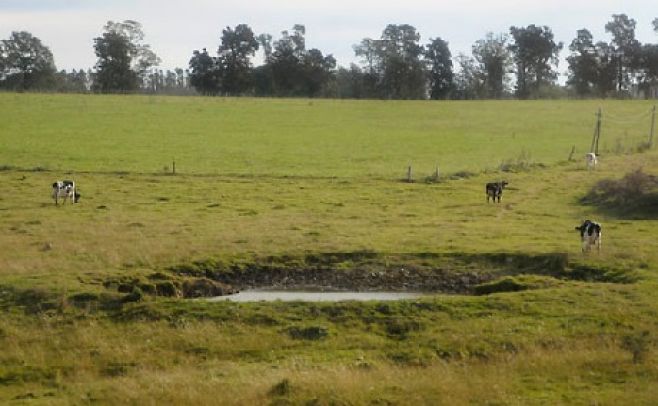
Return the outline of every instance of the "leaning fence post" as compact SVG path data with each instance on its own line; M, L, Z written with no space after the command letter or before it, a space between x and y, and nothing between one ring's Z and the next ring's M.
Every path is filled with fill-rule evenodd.
M568 161L572 161L573 160L573 156L575 152L575 145L573 145L570 153L568 159Z

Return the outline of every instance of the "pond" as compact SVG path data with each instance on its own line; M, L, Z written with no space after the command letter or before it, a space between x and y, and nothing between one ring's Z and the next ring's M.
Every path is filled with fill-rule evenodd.
M220 296L208 299L211 301L227 301L238 302L287 301L320 302L361 301L389 301L415 299L427 295L419 292L384 292L370 291L366 292L352 291L306 291L284 290L261 290L256 289L242 291L236 294L224 296Z

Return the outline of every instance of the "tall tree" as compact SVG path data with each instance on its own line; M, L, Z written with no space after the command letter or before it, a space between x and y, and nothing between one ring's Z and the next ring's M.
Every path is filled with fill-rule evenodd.
M514 42L508 46L513 55L516 67L517 85L516 93L518 97L524 99L536 94L542 86L554 83L558 75L552 66L558 64L558 55L564 44L554 42L554 35L548 26L538 27L533 24L526 27L511 27L510 32Z
M507 47L507 38L503 33L497 36L492 33L488 33L485 39L478 40L472 47L472 53L475 59L480 65L480 70L484 75L484 84L487 90L487 97L492 98L501 98L506 90L507 75L511 62L510 53Z
M315 97L319 95L325 85L327 85L334 77L334 70L336 66L336 60L332 55L324 56L320 50L316 49L310 49L304 56L303 60L304 84L304 92L306 96Z
M206 49L204 47L201 52L197 50L193 50L193 55L189 62L190 74L190 85L198 92L204 95L217 95L220 91L220 84L219 73L216 67L215 59L208 54Z
M249 26L245 24L239 24L233 29L227 27L222 31L221 44L218 50L218 55L217 62L219 71L221 86L223 93L230 95L237 95L245 93L252 87L252 81L251 72L252 66L250 58L254 56L259 47L259 43L253 32Z
M95 68L96 72L94 86L94 90L102 92L121 92L137 90L142 84L146 84L149 69L159 64L160 60L147 44L142 43L144 36L141 24L131 19L116 23L110 20L104 27L104 32L101 37L94 38L95 53L98 58Z
M52 88L55 84L55 76L56 70L52 53L47 46L43 45L40 39L25 31L12 32L9 39L0 41L0 87L7 89L23 91L27 90Z
M615 91L616 85L615 86L616 80L617 62L616 53L613 47L610 44L600 41L595 44L597 59L596 88L598 97L606 97Z
M383 41L364 38L359 45L354 45L353 48L356 56L360 58L363 65L362 90L363 97L370 98L382 98L386 97L381 88L381 82L383 75Z
M460 53L456 58L459 66L459 69L455 77L455 82L456 90L453 96L454 98L467 100L483 98L486 94L486 90L484 82L484 75L474 58Z
M414 27L406 24L398 25L391 24L386 27L382 33L380 40L374 40L367 38L354 48L356 56L361 57L366 66L363 68L366 72L366 84L375 88L380 97L396 99L418 99L425 98L426 72L424 62L421 58L424 53L423 47L419 44L420 36Z
M640 62L641 46L639 42L635 38L635 33L636 21L623 14L614 14L611 21L605 25L605 30L613 36L611 44L615 49L617 64L617 90L620 91L629 89L632 81L632 77L636 71Z
M413 26L407 24L397 25L390 24L384 30L381 37L384 48L384 64L382 84L388 96L395 99L420 99L425 98L425 72L421 57L423 53L423 48L419 43L420 35Z
M593 93L598 79L599 64L597 50L593 40L592 34L586 29L577 30L577 37L570 43L569 49L572 54L566 58L569 65L569 77L567 84L573 87L577 94L581 96L587 96Z
M303 92L303 68L302 63L305 52L305 26L297 24L293 27L292 32L286 30L282 32L282 37L274 43L272 52L267 62L271 68L272 75L273 87L275 94L282 96L290 96L301 95Z
M658 44L645 44L642 48L641 67L642 71L640 87L644 92L645 98L653 97L653 95L658 95Z
M315 97L326 91L330 83L334 79L336 62L332 55L323 55L321 51L317 49L306 50L305 29L303 25L297 24L289 31L283 31L280 39L274 42L272 48L268 46L271 36L260 36L259 40L264 47L266 58L266 66L256 70L255 74L257 86L257 93L265 92L269 86L273 94L281 96L296 96Z
M430 98L435 100L448 98L452 90L454 90L454 80L453 65L448 43L439 37L430 41L425 50L425 59L429 67L429 76Z

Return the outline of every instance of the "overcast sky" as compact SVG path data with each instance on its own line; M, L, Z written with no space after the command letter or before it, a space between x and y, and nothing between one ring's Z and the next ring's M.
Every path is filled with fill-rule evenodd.
M565 43L562 58L568 53L566 49L580 28L590 29L596 41L611 39L604 29L612 14L624 13L637 21L636 38L644 43L658 43L658 35L652 31L651 21L658 16L658 0L627 0L623 1L601 0L408 0L404 1L290 0L181 0L0 0L0 39L7 39L12 31L25 30L40 38L53 52L58 69L92 68L96 61L92 39L99 36L106 21L138 20L143 26L145 41L162 58L162 69L186 68L193 50L205 48L215 54L223 27L247 23L256 34L269 33L277 40L281 32L298 23L306 25L307 48L318 48L325 54L333 54L339 65L347 66L352 62L356 62L352 46L367 37L378 38L387 24L412 24L421 35L421 43L425 44L432 38L440 37L448 42L453 56L461 52L469 55L472 44L489 33L509 33L509 26L546 25L552 29L556 40ZM564 61L558 69L562 72L567 70Z

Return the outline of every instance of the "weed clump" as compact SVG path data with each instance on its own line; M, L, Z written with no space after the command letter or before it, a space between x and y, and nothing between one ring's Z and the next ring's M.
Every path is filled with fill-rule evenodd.
M636 334L627 335L622 338L621 348L628 351L632 354L633 364L640 364L646 360L652 341L649 332L645 330Z
M644 217L653 218L658 217L658 177L645 173L641 168L627 174L622 178L617 180L605 179L598 182L581 200L584 204L595 205L619 214L628 216L644 218Z
M328 335L328 331L325 327L317 326L310 326L308 327L292 327L288 329L288 333L292 339L312 340L320 340L326 338Z
M290 379L285 378L276 384L272 386L272 387L268 393L272 396L286 396L290 394L291 390L291 384L289 380Z

